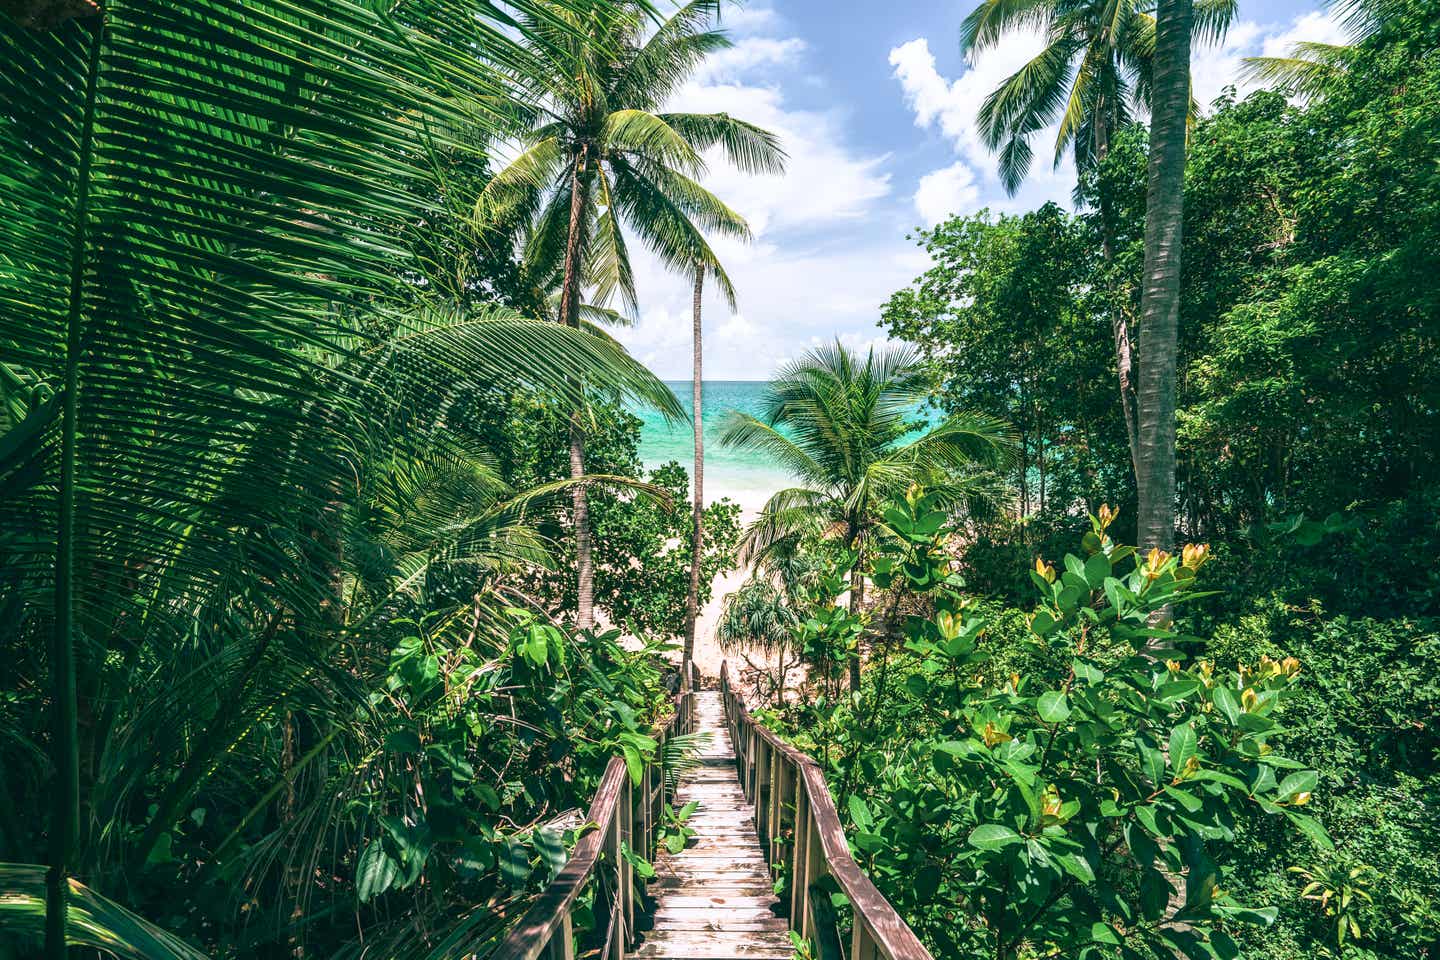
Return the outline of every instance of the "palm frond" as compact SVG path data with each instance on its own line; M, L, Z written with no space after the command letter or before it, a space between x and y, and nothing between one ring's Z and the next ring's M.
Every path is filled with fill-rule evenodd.
M700 152L718 145L730 163L743 172L761 174L779 174L784 172L787 156L777 136L753 124L734 118L727 114L661 113L659 117Z
M1029 27L1047 27L1053 18L1055 5L1047 0L983 0L962 22L960 36L961 50L967 54L980 51L994 45L1008 32Z
M1280 89L1290 95L1309 100L1321 96L1328 85L1343 73L1354 54L1354 47L1314 42L1303 42L1294 45L1288 57L1249 57L1242 61L1242 77L1251 82Z

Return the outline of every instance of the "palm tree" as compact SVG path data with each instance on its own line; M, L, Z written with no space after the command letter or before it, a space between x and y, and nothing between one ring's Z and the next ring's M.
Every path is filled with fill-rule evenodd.
M1296 42L1284 57L1252 57L1244 59L1243 74L1245 78L1261 84L1279 87L1291 95L1311 100L1321 97L1330 82L1347 70L1357 47L1378 32L1388 20L1403 8L1401 0L1330 0L1326 6L1339 15L1347 34L1348 43L1338 44L1309 41Z
M958 498L981 489L964 471L999 465L1008 459L1013 443L1007 428L997 420L980 414L955 414L928 429L915 418L928 392L918 354L910 347L868 351L864 358L837 342L813 350L781 368L764 395L762 417L731 411L721 432L720 443L766 454L796 477L798 485L774 493L746 534L743 556L752 561L784 542L809 534L836 537L857 557L851 572L850 609L858 614L864 601L863 555L881 503L919 479ZM850 689L859 690L859 660L850 665Z
M1190 99L1190 50L1195 8L1191 0L1158 0L1154 87L1152 99L1141 305L1142 351L1137 392L1136 480L1138 493L1137 536L1141 548L1169 549L1175 532L1175 382L1182 253L1183 194Z
M692 475L692 549L686 607L686 631L682 654L682 678L690 678L696 640L704 531L703 514L704 449L703 444L703 343L702 304L705 265L697 263L694 269L694 282L692 298L692 416L694 451Z
M579 403L573 376L608 382L679 414L666 389L609 340L531 320L418 310L398 234L432 212L429 158L450 129L479 125L496 132L520 104L512 76L527 60L509 25L442 2L392 13L360 0L291 0L281 8L214 1L111 0L102 13L32 31L0 17L0 232L0 529L0 608L7 610L0 636L8 649L32 649L47 639L52 770L46 924L47 956L65 956L69 880L78 870L122 883L132 857L141 860L203 781L223 773L232 749L306 683L320 686L326 658L345 639L343 522L358 464L380 451L420 453L398 421L376 414L419 383L432 425L458 389L519 380ZM158 813L137 823L132 810L148 786L162 795ZM537 17L565 4L520 2ZM142 681L132 671L146 663L161 671ZM180 678L169 670L177 661L197 667ZM110 749L123 730L130 753Z
M558 321L577 326L582 284L592 287L591 301L602 306L618 293L632 312L637 300L623 222L665 265L688 274L702 263L731 302L735 294L704 233L747 239L750 231L742 218L696 181L705 169L700 153L716 146L740 169L753 172L778 171L783 155L771 133L727 115L662 112L663 105L704 57L730 45L724 34L707 27L719 13L720 0L691 0L646 36L651 20L645 7L635 3L599 5L581 12L546 3L519 19L535 37L524 85L534 103L521 153L490 182L479 203L480 216L503 219L516 216L532 225L524 256L528 263L557 265L562 284ZM576 622L583 629L593 624L593 567L585 485L577 483L573 496L578 580ZM584 422L578 409L571 421L571 475L578 480L584 476Z
M1009 77L985 99L978 117L982 135L989 149L998 150L1001 179L1008 192L1015 192L1029 170L1032 157L1031 139L1040 130L1058 122L1052 162L1058 166L1069 148L1079 172L1103 163L1114 134L1150 106L1157 28L1151 4L1133 0L985 0L962 23L961 48L970 55L995 46L1012 29L1038 26L1046 35L1046 49ZM1124 311L1113 310L1111 319L1122 413L1137 478L1140 471L1137 399L1139 356ZM1196 0L1193 19L1198 32L1213 39L1223 36L1236 12L1237 0ZM1099 196L1102 249L1107 264L1114 259L1107 195ZM1186 96L1191 116L1198 114L1198 106Z

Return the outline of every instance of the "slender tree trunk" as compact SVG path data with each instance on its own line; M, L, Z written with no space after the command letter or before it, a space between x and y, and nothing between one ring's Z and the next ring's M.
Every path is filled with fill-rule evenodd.
M1193 11L1192 0L1160 0L1157 12L1154 86L1150 140L1141 317L1140 365L1138 387L1138 540L1141 547L1170 548L1174 535L1175 463L1175 390L1183 221L1183 184L1190 89L1189 63Z
M581 147L572 171L570 214L565 255L559 320L572 328L578 328L582 256L584 247L584 213L590 182L587 166L588 144ZM587 492L583 484L577 483L572 491L572 507L575 535L577 578L576 626L583 631L594 625L594 569ZM570 458L570 473L572 480L581 480L585 474L585 438L582 408L572 412L569 425Z
M1111 322L1117 368L1120 402L1132 467L1138 480L1138 443L1134 362L1134 353L1126 311L1113 301L1114 292L1112 288L1107 291L1110 300ZM1114 262L1114 247L1111 232L1111 208L1108 191L1102 178L1098 183L1098 203L1100 209L1102 252L1107 274ZM1109 123L1104 116L1097 115L1094 125L1096 165L1103 164L1108 155L1109 145ZM1103 114L1107 105L1103 98L1097 105L1097 114Z
M703 426L702 349L703 342L702 303L704 264L697 264L695 268L692 313L693 360L692 371L692 410L694 441L694 456L692 502L692 552L687 603L687 630L682 659L682 681L688 681L695 649L704 534L703 511L703 481L704 471Z
M855 553L855 560L851 572L849 598L849 610L852 615L859 616L863 610L865 587L865 578L863 572L863 531L856 525L851 525L852 532L848 540L850 547ZM849 688L852 693L859 693L861 686L861 651L858 640L855 655L849 662Z

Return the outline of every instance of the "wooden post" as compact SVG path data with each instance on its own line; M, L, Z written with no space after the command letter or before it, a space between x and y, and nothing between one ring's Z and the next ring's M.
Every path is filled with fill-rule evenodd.
M624 960L625 946L625 920L623 887L624 875L620 850L620 816L616 813L612 813L610 826L606 834L605 853L612 867L612 880L614 887L614 897L610 908L610 960Z
M763 850L767 848L771 833L770 815L770 799L773 792L771 777L774 750L768 742L761 737L758 742L759 750L756 766L756 788L753 803L757 824L757 833Z
M571 915L567 912L564 916L559 927L554 933L548 945L548 960L574 960L573 941L573 924Z
M817 934L813 905L811 901L811 890L820 879L828 873L819 826L812 816L807 838L806 873L807 884L803 894L800 934L804 937L808 938Z
M808 862L808 842L812 818L808 797L804 796L804 785L797 782L796 791L796 817L791 868L791 901L789 913L791 928L799 932L802 928L801 918L806 908L805 892L809 885Z
M766 825L769 829L769 841L765 846L765 864L773 864L783 831L783 802L785 802L785 780L786 758L784 754L772 747L770 751L770 795L769 812L765 816Z
M854 921L850 954L850 960L880 960L874 941L864 923L860 918L856 917Z
M619 890L618 903L623 924L621 942L622 950L621 957L628 950L630 935L635 925L633 868L629 860L621 854L617 865L619 869ZM633 834L633 795L631 782L627 776L620 798L620 807L617 813L617 828L620 834L619 843L629 846L633 850L635 846Z

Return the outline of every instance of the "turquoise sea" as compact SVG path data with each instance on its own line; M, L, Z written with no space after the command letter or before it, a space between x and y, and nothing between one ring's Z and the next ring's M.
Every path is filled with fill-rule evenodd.
M732 409L758 416L760 401L767 384L763 381L732 381L716 380L703 383L703 419L705 454L705 492L707 501L727 496L753 511L774 491L793 484L793 479L767 459L748 452L722 447L717 436L726 415ZM650 468L674 459L689 468L693 461L693 437L689 423L670 425L654 411L640 410L635 412L642 420L639 454L645 465ZM687 411L691 412L692 381L666 381Z

